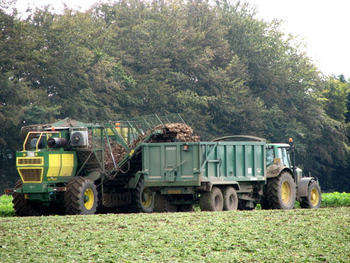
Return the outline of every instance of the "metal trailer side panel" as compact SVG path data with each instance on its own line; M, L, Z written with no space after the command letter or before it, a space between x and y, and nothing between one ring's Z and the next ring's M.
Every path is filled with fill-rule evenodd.
M199 186L200 184L199 178L200 164L200 160L198 143L146 143L142 145L142 157L143 161L142 166L142 172L145 177L145 182L146 186L153 186L158 187L165 186Z
M206 181L214 183L227 183L231 181L243 182L250 181L264 181L266 177L266 162L265 164L266 148L265 143L261 142L220 142L212 149L208 149L207 145L202 145L203 156L207 155L204 169L203 170L203 176L202 181Z
M202 182L210 182L214 184L229 184L235 182L265 181L266 175L266 165L265 161L266 147L264 142L215 142L181 143L147 143L142 145L143 165L143 173L145 177L146 186L162 187L163 186L200 186Z

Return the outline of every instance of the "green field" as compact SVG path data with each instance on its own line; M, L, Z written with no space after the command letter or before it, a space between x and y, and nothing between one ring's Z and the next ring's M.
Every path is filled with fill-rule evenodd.
M271 210L263 210L209 213L205 212L156 214L110 214L106 215L30 217L25 218L13 217L12 198L4 195L0 197L0 247L0 262L80 262L161 261L256 262L350 262L350 206L350 194L344 193L322 194L322 206L329 206L318 210L296 209L291 211Z
M0 218L0 262L100 262L167 261L177 262L190 261L223 262L350 262L350 207L341 208L324 208L316 210L297 209L289 211L273 210L265 210L226 212L205 212L156 214L117 214L82 216L19 217L6 217Z

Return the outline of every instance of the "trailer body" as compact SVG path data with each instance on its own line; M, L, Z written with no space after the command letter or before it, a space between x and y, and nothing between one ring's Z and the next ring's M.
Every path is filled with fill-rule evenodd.
M242 182L264 182L266 179L266 157L266 144L262 142L209 142L187 143L177 142L175 143L150 143L142 144L142 150L143 166L142 173L145 178L145 183L147 187L165 187L188 186L198 187L205 183L218 184L238 184Z
M291 148L290 144L268 144L263 140L258 141L226 141L187 143L182 142L166 143L142 143L142 169L140 173L143 177L145 186L162 198L170 204L178 206L200 202L202 197L211 193L214 186L216 192L222 192L224 202L226 192L236 192L238 207L242 209L252 209L260 202L267 208L282 208L289 209L293 207L295 199L301 202L308 197L308 189L311 183L315 183L316 187L320 188L316 179L311 177L302 177L300 169L292 166ZM319 205L320 197L313 201L315 206ZM273 189L279 189L272 193ZM286 178L280 179L281 175Z

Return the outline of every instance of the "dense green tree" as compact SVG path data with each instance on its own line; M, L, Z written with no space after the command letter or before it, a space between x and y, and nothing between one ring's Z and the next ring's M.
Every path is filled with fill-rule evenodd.
M280 29L278 21L266 22L256 18L253 7L238 1L179 0L164 1L120 0L109 4L100 4L83 13L67 9L61 14L53 14L47 9L33 11L26 20L17 18L16 13L8 14L0 10L0 124L0 148L3 161L7 153L20 147L19 129L23 124L44 123L69 116L83 121L101 121L152 113L163 113L180 112L205 140L218 136L233 134L249 134L264 137L271 141L287 141L288 137L294 137L298 151L298 162L306 171L318 176L324 189L349 190L349 143L346 131L349 127L349 84L344 78L324 77L296 45L294 37L284 35Z

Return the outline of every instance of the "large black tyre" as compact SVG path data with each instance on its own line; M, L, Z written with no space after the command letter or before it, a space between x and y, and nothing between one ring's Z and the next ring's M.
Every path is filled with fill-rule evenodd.
M238 210L254 210L256 206L256 203L252 201L239 199L238 204Z
M271 209L271 207L268 201L265 197L262 197L260 202L261 208L261 209L268 210L266 209Z
M177 212L177 206L170 203L166 196L159 194L161 193L157 193L155 194L154 207L154 211L157 212Z
M85 215L90 214L94 214L96 211L98 203L98 195L95 184L91 180L81 177L75 177L69 181L66 187L67 189L64 196L64 199L66 211L67 214L80 214Z
M290 173L286 172L282 172L278 177L270 179L268 181L265 194L266 201L268 202L268 206L272 209L282 209L286 210L293 209L295 204L296 198L296 186L292 177Z
M200 207L202 211L222 211L223 209L223 197L222 193L220 189L216 187L212 187L212 189L210 192L206 192L201 195L199 203Z
M302 198L300 205L303 209L304 208L316 209L320 207L322 199L321 196L321 190L319 184L315 181L313 181L309 184L308 189L308 193L307 197Z
M148 188L144 188L144 179L145 178L141 177L135 189L134 194L134 204L136 207L137 211L147 213L151 213L154 211L154 207L155 193Z
M227 211L237 210L238 206L238 197L236 191L233 187L229 186L230 187L226 187L223 193L223 199L224 201L223 208L226 212Z
M31 203L25 198L24 194L18 193L13 193L13 199L12 201L16 216L37 216L42 214L34 207L32 203ZM20 180L18 181L17 181L14 188L17 189L21 187L22 187L22 181Z

